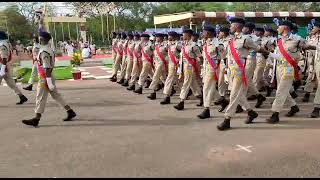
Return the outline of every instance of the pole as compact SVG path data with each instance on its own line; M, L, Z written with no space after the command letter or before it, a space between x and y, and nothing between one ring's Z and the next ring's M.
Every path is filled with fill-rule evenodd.
M64 41L64 32L63 23L61 22L62 27L62 31L63 43Z
M115 16L114 14L113 19L114 23L113 21L114 27L114 33L116 30L116 25Z
M172 22L170 22L170 31L172 28Z
M53 22L54 32L55 38L56 43L57 42L56 31L55 22Z
M102 41L104 44L104 27L103 14L102 13L100 14L101 20L101 29Z
M68 23L68 30L69 40L71 40L70 25L69 21Z
M5 18L6 28L8 36L8 40L10 41L9 29L8 28L8 21L6 16Z
M110 38L109 27L109 11L107 14L107 33L108 43Z
M77 42L79 42L79 34L78 23L76 21L76 28L77 38Z

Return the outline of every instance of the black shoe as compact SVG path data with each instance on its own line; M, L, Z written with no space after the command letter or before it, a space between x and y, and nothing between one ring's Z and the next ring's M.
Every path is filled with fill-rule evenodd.
M165 99L159 103L162 105L169 104L170 104L170 97L165 97Z
M305 92L305 95L302 101L305 102L309 102L310 94L308 91L306 94Z
M310 116L312 118L318 118L320 115L319 114L320 108L315 107L313 111Z
M258 113L252 110L248 111L248 116L246 122L245 120L245 124L249 124L252 123L253 120L258 117Z
M301 85L302 84L300 80L299 81L295 81L294 80L293 85L295 92Z
M180 101L177 105L174 106L175 109L179 110L183 110L184 108L184 101Z
M290 110L286 115L287 117L291 117L294 116L298 111L299 113L299 109L297 105L293 106L292 106Z
M197 115L198 118L203 119L210 118L210 110L207 108L205 108L201 114Z
M230 119L224 119L224 121L220 123L217 127L217 129L221 131L225 130L230 129Z
M186 99L189 99L189 96L193 95L192 94L192 90L190 88L189 91L187 95Z
M151 100L155 100L156 98L156 93L154 92L152 93L148 96L146 97L149 98Z
M270 118L266 119L267 123L274 124L279 122L279 112L274 112Z
M173 96L176 92L176 91L173 87L170 95L171 96Z
M240 113L244 111L240 105L238 105L236 111L236 113Z
M142 94L142 87L140 87L136 90L134 90L135 93Z
M63 121L71 121L75 116L76 118L76 113L71 109L72 110L68 110L67 112L67 116L64 120L63 118Z
M125 80L123 84L122 85L122 86L127 87L129 86L129 81L127 80Z
M268 86L267 85L266 90L267 92L266 97L269 97L270 96L272 92L272 88Z
M218 100L213 103L216 105L220 105L223 101L225 99L224 96L221 96Z
M257 91L262 92L266 91L266 87L263 87Z
M160 84L158 84L156 89L154 90L157 91L158 91L162 89L162 85Z
M117 77L115 76L114 76L110 78L111 83L112 82L116 82L117 81Z
M32 91L33 85L34 84L29 84L28 86L24 87L23 88L23 89L28 91Z
M123 79L119 79L121 80L116 83L120 84L123 84L124 83L124 79L122 78Z
M247 100L256 100L257 99L257 95L253 95L249 97L248 96Z
M15 104L19 105L23 104L28 101L28 97L27 99L24 95L20 95L20 97L19 95L20 101Z
M221 108L217 111L222 112L223 112L228 105L229 105L229 101L225 99L224 99L222 103L220 104L221 106Z
M257 97L257 102L255 106L256 108L260 108L260 107L266 99L263 95L259 94Z
M38 126L40 119L34 118L27 120L22 120L22 124L23 122L24 124L36 127Z
M201 96L196 97L199 98L200 101L196 106L200 107L203 106L203 97Z
M290 92L291 97L294 99L298 97L298 94L294 91L292 92Z
M135 85L134 84L130 86L126 89L130 91L135 90Z

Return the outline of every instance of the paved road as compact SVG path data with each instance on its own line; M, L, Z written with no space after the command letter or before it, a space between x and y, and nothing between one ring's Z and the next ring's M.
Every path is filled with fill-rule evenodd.
M47 108L39 128L26 127L21 123L22 119L32 117L35 97L34 92L26 93L31 101L22 106L15 106L17 99L7 87L0 86L0 111L1 115L0 126L0 177L320 177L320 145L319 141L320 133L320 120L305 118L312 110L312 102L300 106L301 111L295 118L283 118L285 112L281 113L281 124L273 125L264 123L265 118L269 117L272 98L268 99L263 108L258 110L259 116L257 123L249 125L244 124L245 113L240 114L232 123L233 129L225 132L216 131L216 124L223 119L223 115L214 110L212 120L200 120L195 117L202 110L195 106L198 100L190 100L186 103L184 112L177 112L171 105L163 106L159 105L160 99L151 102L145 95L137 95L127 91L123 87L105 80L89 80L85 81L58 81L58 88L78 114L77 120L72 122L65 122L61 120L65 115L64 111L50 98ZM177 103L179 97L175 96L172 103Z

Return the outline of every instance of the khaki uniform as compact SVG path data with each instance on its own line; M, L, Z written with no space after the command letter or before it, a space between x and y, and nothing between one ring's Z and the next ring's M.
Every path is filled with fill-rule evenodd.
M117 72L119 71L122 61L123 55L123 42L124 44L123 40L119 40L117 43L117 53L116 58L113 65L113 72L112 76L117 76Z
M65 108L66 104L66 103L56 88L52 91L49 91L45 84L46 80L43 77L39 76L39 80L37 88L36 102L35 113L39 113L40 114L44 113L45 108L47 100L48 94L50 94L53 99L60 105ZM54 68L54 62L55 64L53 50L48 46L50 45L44 45L46 46L41 46L40 51L38 57L38 62L43 69L50 68ZM53 85L55 85L55 81L53 75L51 76Z
M150 85L150 89L155 90L156 90L159 83L161 79L160 78L164 79L165 81L168 72L167 71L166 66L165 68L165 63L161 60L156 51L156 48L155 50L154 48L154 56L153 54L154 59L155 69L154 74L152 78L152 81ZM163 42L161 43L157 43L155 44L155 48L157 47L158 45L161 54L162 54L165 59L166 63L168 63L168 47L167 43Z
M140 74L142 69L141 52L141 41L135 41L134 46L134 52L137 56L134 55L133 64L133 68L131 73L131 77L130 84L135 85Z
M117 44L119 40L115 38L115 39L112 40L112 48L113 46L112 51L112 59L115 64L116 56L117 58L117 53L116 48L117 50Z
M168 70L168 74L167 79L166 79L163 93L166 95L170 95L171 94L172 88L174 84L177 80L177 71L178 65L175 65L169 57ZM169 42L168 46L173 54L178 64L181 56L180 55L182 45L179 41L175 41L173 42Z
M247 75L248 71L248 68L245 69L245 74L247 78L248 86L245 86L242 81L242 73L240 69L232 57L230 49L228 44L228 63L230 71L230 79L229 83L231 83L230 102L226 110L225 115L226 118L231 118L235 115L236 109L239 103L245 110L247 110L251 109L246 97L246 93L250 82ZM257 51L261 48L253 42L252 38L249 37L245 35L239 34L238 34L233 37L234 39L234 46L241 60L241 62L246 68L246 60L249 54L249 50L252 50Z
M32 49L32 55L34 60L35 60L33 65L32 68L31 76L28 82L29 84L33 84L34 82L35 77L38 75L37 64L36 65L36 60L38 57L39 52L40 48L40 44L35 43Z
M135 43L134 40L129 40L127 46L127 64L125 79L128 80L130 79L131 74L133 66L133 55ZM131 52L132 54L129 53Z
M140 87L142 87L146 80L148 76L153 77L152 64L149 62L142 56L142 69L141 74L140 74L138 83ZM150 41L142 43L141 42L141 47L145 48L144 49L144 51L151 59L153 58L154 44Z
M129 41L130 40L122 40L123 44L122 42L123 47L122 45L123 49L123 54L121 66L120 75L120 79L124 79L126 74L126 72L128 61L127 62L128 58L128 54L127 49Z
M253 81L255 87L259 90L262 88L267 86L267 81L266 83L265 79L263 75L264 75L264 71L266 67L266 59L261 53L257 53L257 64L254 72ZM270 44L269 42L269 38L265 37L262 37L261 40L261 46L264 47L268 46Z
M313 68L315 68L315 72L317 80L317 89L315 95L314 102L314 106L318 108L320 108L320 53L319 55L320 51L320 47L319 49L320 42L318 40L317 49L315 53L315 59L314 63L315 67Z
M311 93L312 92L315 85L315 81L313 81L315 77L314 69L313 71L310 70L310 66L314 66L315 64L315 55L316 51L314 50L307 50L307 59L308 75L304 89L304 91ZM318 35L316 36L312 36L309 40L308 38L308 43L315 46L319 43L320 39L320 36Z
M220 56L221 58L219 68L218 85L218 91L220 96L225 96L225 93L228 88L228 86L225 82L225 76L224 78L225 72L226 67L227 69L227 52L226 48L228 45L230 39L227 37L228 38L220 39L219 40L220 46L223 46L224 50L220 52Z
M0 75L0 84L1 84L3 79L5 80L8 86L9 87L14 91L16 95L22 95L21 91L18 88L15 83L15 82L12 77L11 70L11 64L12 63L8 62L9 55L12 48L10 44L6 41L5 40L1 40L0 43L0 70L2 66L2 59L5 58L7 59L6 72L4 76L2 78Z
M181 54L182 58L183 71L184 77L184 81L181 89L180 98L181 100L185 100L189 91L190 87L195 96L197 96L201 95L201 89L199 85L199 81L200 81L195 72L194 67L190 64L188 62ZM189 57L190 58L196 61L196 58L200 58L202 56L199 47L196 43L191 40L184 44L185 51ZM198 66L198 70L200 74L200 69ZM200 62L196 62L197 64Z
M203 83L204 81L203 90L203 96L204 106L205 108L209 108L212 100L214 96L217 92L216 87L217 79L214 78L215 71L217 76L219 71L218 69L219 65L219 61L221 61L221 54L223 54L224 50L224 46L220 44L217 38L213 38L215 39L208 39L204 45L204 47L207 46L207 51L211 59L207 59L206 55L205 54L205 50L203 49L202 53L204 58L203 63L204 72L203 77ZM213 68L208 61L212 61L214 65L215 65L217 69L215 70Z
M276 73L278 85L275 99L272 105L272 111L275 112L279 112L281 111L286 100L289 102L290 107L294 106L297 104L294 100L289 94L290 89L292 88L292 84L294 79L294 69L284 58L279 51L278 47L274 50L276 51L274 52L279 54L281 58L276 60ZM299 51L301 47L303 47L306 43L306 41L302 39L297 36L292 35L288 37L282 37L282 39L283 45L287 53L295 60L299 59Z

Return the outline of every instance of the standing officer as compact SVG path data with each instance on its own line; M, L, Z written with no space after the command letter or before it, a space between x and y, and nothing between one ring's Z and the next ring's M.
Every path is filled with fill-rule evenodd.
M123 86L127 87L128 85L129 87L129 81L130 79L133 66L133 55L134 47L135 43L133 39L133 35L132 33L128 33L127 51L127 66L125 74L125 80L123 84Z
M10 61L12 60L12 48L8 41L8 37L6 33L2 31L0 31L0 85L3 79L4 79L9 87L19 96L20 100L18 103L15 104L20 105L28 101L28 100L22 93L18 88L15 83L11 75L11 65Z
M230 128L230 120L235 114L238 104L241 104L247 111L248 117L245 123L251 123L259 115L254 111L252 110L246 98L246 94L248 86L247 73L249 72L245 70L248 54L249 56L249 50L253 50L256 52L262 51L266 53L268 52L263 51L260 47L255 44L251 38L241 33L245 23L244 19L235 17L230 19L231 24L230 31L233 35L230 41L228 48L228 56L230 57L229 61L229 66L231 74L231 78L232 88L230 94L230 102L227 108L225 113L225 117L224 121L217 126L218 130L225 130Z
M123 55L123 50L121 38L121 33L117 34L117 41L116 39L114 43L115 43L114 48L113 50L116 51L116 56L115 60L113 64L113 73L111 79L110 77L110 81L115 82L117 81L117 74L120 68L121 63Z
M299 112L299 108L294 100L289 94L290 89L292 88L292 84L294 79L300 80L297 59L299 58L298 53L300 49L304 50L313 49L317 49L313 46L307 45L306 41L291 34L292 24L290 21L284 20L286 21L281 21L278 25L279 40L278 38L277 43L275 54L271 54L277 59L276 73L278 85L275 99L272 105L272 111L273 113L271 117L267 119L268 123L279 123L279 113L282 109L287 99L291 108L289 112L285 115L288 117L294 116L295 113Z
M55 85L55 81L53 76L52 71L54 67L54 53L52 49L49 44L51 37L50 33L43 31L39 32L41 46L37 60L37 63L39 75L39 80L37 89L36 104L35 112L36 114L34 118L27 120L22 120L22 123L36 127L38 126L42 114L44 113L48 95L50 93L51 97L63 107L64 107L67 112L67 117L63 121L69 121L76 117L76 113L72 110L70 106L66 104L66 103L58 91Z
M127 34L124 32L122 32L121 35L122 48L123 52L122 55L123 53L122 59L120 74L120 80L116 83L120 84L123 84L124 82L125 75L127 66L127 47L129 39L128 41L127 38Z
M141 44L140 35L139 33L135 33L134 36L134 48L132 54L133 52L133 68L131 74L130 84L132 84L126 89L130 91L135 90L135 85L139 76L141 72L142 67L141 56Z
M36 57L37 59L38 55L40 49L39 38L37 37L36 36L33 40L34 45L33 43L32 53L33 63L31 75L28 82L29 85L23 88L24 89L30 91L32 91L32 87L33 87L34 80L36 77L38 73L37 66L35 62L36 62Z

